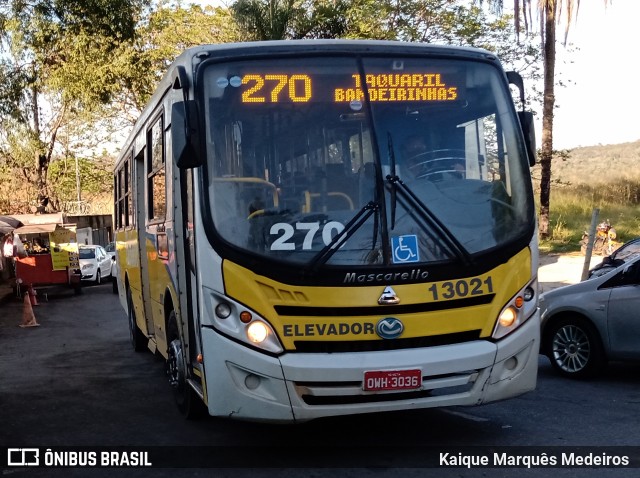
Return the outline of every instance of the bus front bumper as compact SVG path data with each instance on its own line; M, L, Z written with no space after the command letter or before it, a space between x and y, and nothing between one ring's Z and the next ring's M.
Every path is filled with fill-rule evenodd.
M473 406L517 396L534 389L536 385L539 342L539 316L538 312L518 329L498 342L480 340L451 345L424 348L369 352L324 354L308 353L288 353L278 357L268 356L221 337L213 330L205 328L202 333L208 405L210 415L258 421L286 422L305 421L321 417L450 406ZM419 368L422 372L422 386L419 391L365 392L362 387L364 372L370 371L406 370Z

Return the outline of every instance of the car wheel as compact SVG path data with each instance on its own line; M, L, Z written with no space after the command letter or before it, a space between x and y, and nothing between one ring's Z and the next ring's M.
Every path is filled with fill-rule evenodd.
M131 291L127 289L127 301L128 321L130 336L130 340L134 351L139 352L145 351L148 341L147 337L144 335L138 327L136 321L135 309L132 300Z
M547 337L548 343L546 349L551 363L556 370L565 377L578 378L591 377L600 371L605 361L602 346L597 332L593 326L585 320L578 317L562 319L553 325Z
M112 290L113 294L118 294L118 287L117 280L113 275L111 279L112 283Z
M174 396L177 407L185 418L192 419L202 416L206 410L203 402L187 382L187 367L182 349L182 343L178 333L176 316L174 311L170 312L168 324L168 358L166 364L166 371Z
M95 281L96 285L100 285L101 283L101 274L99 268L96 273L96 279Z

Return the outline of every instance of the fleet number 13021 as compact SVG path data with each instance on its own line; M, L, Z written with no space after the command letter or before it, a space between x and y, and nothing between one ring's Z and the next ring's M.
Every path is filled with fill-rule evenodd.
M493 293L493 285L491 275L484 278L475 277L470 279L462 279L454 281L450 281L435 283L428 287L428 291L431 293L433 301L444 300L484 295Z

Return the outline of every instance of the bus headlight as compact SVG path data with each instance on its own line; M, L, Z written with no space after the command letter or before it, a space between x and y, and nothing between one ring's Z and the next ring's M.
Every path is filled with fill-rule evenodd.
M537 288L537 280L534 280L521 290L505 304L498 317L492 334L492 338L499 339L504 337L515 330L524 323L535 313L537 306L537 298L536 294Z
M510 327L516 322L517 318L517 310L513 307L509 306L503 310L498 319L499 325L503 327Z
M281 345L273 328L265 319L243 306L211 291L206 302L206 312L201 324L212 326L221 333L231 338L261 350L276 354L282 353L284 349Z
M246 329L246 333L248 338L250 342L257 344L261 344L268 338L269 334L269 328L264 322L260 321L254 321L249 324Z

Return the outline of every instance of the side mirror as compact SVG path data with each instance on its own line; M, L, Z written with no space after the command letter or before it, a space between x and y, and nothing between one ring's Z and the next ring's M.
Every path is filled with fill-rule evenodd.
M525 111L518 112L518 116L524 136L525 144L529 160L530 167L536 165L536 141L533 112Z
M178 101L172 105L171 124L172 151L178 168L187 169L198 167L202 165L202 160L199 153L197 130L196 126L197 122L196 104L194 100Z
M519 73L515 71L506 72L508 82L518 88L520 95L520 102L523 110L518 111L518 116L522 131L523 131L525 143L530 166L534 166L536 162L536 145L534 121L533 113L525 110L525 92L523 79Z

